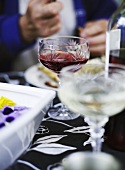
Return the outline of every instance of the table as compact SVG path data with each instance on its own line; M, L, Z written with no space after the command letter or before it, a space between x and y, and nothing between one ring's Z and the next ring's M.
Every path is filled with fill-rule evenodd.
M78 151L86 151L91 150L91 149L90 145L83 146L83 142L85 142L89 137L88 135L79 131L75 133L67 132L66 130L72 129L76 127L86 126L86 125L82 117L78 117L78 118L74 120L64 121L59 121L52 119L46 119L42 121L40 126L36 134L28 151L21 156L15 163L13 166L8 169L9 170L28 170L32 169L37 170L54 170L54 167L60 167L60 161L66 156L71 153ZM123 167L122 169L125 169L125 160L124 162L125 156L125 152L122 152L116 151L110 148L104 143L103 142L102 151L103 151L111 154L118 159L121 163Z
M52 170L56 169L61 170L61 165L60 163L63 158L71 153L79 151L91 151L91 147L90 144L85 146L83 146L83 142L85 142L89 137L89 135L77 129L79 127L87 126L87 125L84 121L83 117L79 116L78 118L74 120L62 121L56 120L49 118L46 113L45 119L41 122L41 124L38 129L31 144L25 153L22 154L15 162L12 166L7 169L8 170ZM122 152L114 150L108 147L104 142L102 147L102 151L108 153L109 153L115 157L119 160L122 166L122 170L124 170L125 168L125 152ZM28 85L25 81L23 75L24 74L20 74L20 84L27 85ZM56 97L54 101L54 103L58 103L58 98ZM12 76L16 76L16 73L10 74L10 73L7 75ZM2 75L0 75L0 79L2 80ZM71 130L73 131L68 131Z

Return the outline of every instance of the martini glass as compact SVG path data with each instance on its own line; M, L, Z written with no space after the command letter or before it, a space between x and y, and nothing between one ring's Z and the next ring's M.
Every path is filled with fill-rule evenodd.
M69 66L62 69L61 76L61 85L58 91L58 93L59 97L64 104L67 105L70 110L75 113L81 114L90 127L90 135L92 139L92 145L93 151L97 152L101 152L102 139L104 132L104 128L103 128L108 121L110 116L112 116L121 112L125 107L125 67L120 65L109 64L106 68L104 64L87 64L83 66L82 65L81 69L76 72L72 71L76 70L75 66Z
M40 63L41 63L46 67L56 73L60 78L60 72L62 68L70 65L74 65L76 66L76 70L79 69L79 65L84 64L88 61L90 54L88 44L86 40L86 39L78 37L70 36L59 36L57 37L45 38L40 40L39 42L38 53L38 59ZM49 110L48 115L52 118L60 120L69 120L77 118L79 115L70 111L69 110L64 104L60 103L56 105L51 109Z

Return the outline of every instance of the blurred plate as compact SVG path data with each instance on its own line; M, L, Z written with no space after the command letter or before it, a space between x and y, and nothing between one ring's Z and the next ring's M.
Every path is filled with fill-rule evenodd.
M92 59L91 59L86 63L92 63L96 64L101 63L105 63L105 56L101 56L103 57L99 57Z
M39 68L40 64L35 64L37 65L34 65L30 67L25 71L24 76L27 82L32 85L38 87L48 89L55 90L58 88L51 87L46 85L45 83L47 82L51 82L55 84L55 82L45 74L41 71L39 69L38 71L38 66Z
M26 150L34 136L36 131L38 128L44 116L44 113L46 112L52 100L53 100L55 96L55 92L51 90L43 89L32 87L18 85L14 85L5 83L0 83L0 95L8 98L14 101L19 106L26 106L31 108L25 113L21 115L15 120L8 125L0 129L0 170L4 170L5 169L9 166ZM41 112L44 110L45 112Z
M32 85L38 87L49 89L53 90L57 90L57 88L54 88L46 85L45 83L47 82L51 82L55 84L55 83L52 79L47 76L47 74L44 74L42 71L38 70L38 68L40 65L41 64L38 64L34 65L30 67L25 71L24 76L27 82ZM102 58L97 58L89 60L87 63L102 63L104 59L101 57Z

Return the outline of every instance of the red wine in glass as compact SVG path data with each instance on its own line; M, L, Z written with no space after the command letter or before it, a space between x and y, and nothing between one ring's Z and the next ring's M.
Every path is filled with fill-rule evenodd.
M38 51L38 59L40 63L41 63L47 68L51 70L56 73L57 73L58 76L60 76L60 72L64 66L65 67L71 65L77 65L76 70L72 70L73 72L78 70L79 69L81 64L85 64L88 60L90 56L89 48L88 43L86 39L80 37L70 36L59 36L55 37L42 38L39 42ZM75 119L80 115L70 112L70 111L64 104L60 103L58 103L51 108L49 109L48 114L51 118L59 120L70 120Z
M54 72L59 73L63 67L69 66L70 65L74 65L85 64L88 60L89 59L80 56L79 57L77 53L75 56L75 54L64 52L56 52L53 54L43 54L39 56L39 61L46 67L54 71Z

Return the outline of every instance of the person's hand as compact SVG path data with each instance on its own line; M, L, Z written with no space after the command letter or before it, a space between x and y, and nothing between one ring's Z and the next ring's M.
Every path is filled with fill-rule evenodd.
M63 7L62 3L58 1L56 2L49 3L49 0L30 0L30 1L27 8L26 14L20 17L19 23L22 36L23 40L28 43L29 43L35 40L36 38L41 37L45 37L50 36L58 32L61 28L61 21L59 13Z
M108 23L108 20L100 20L96 21L89 22L83 27L85 28L80 28L79 30L80 36L87 39L88 41L88 42L90 49L91 56L101 56L105 54L106 38L106 31Z

